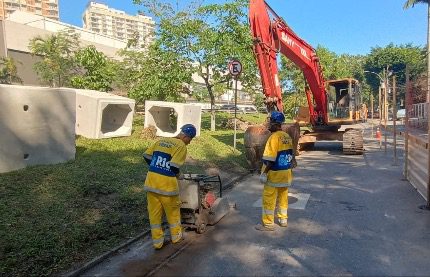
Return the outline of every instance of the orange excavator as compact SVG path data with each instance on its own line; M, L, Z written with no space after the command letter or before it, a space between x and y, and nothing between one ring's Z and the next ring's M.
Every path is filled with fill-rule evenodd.
M282 92L278 76L277 54L280 53L293 62L303 73L307 84L305 93L307 97L308 106L299 108L296 120L300 126L311 125L312 129L303 133L299 133L297 145L301 148L312 146L317 141L335 140L343 142L343 153L348 154L363 154L363 138L361 129L345 128L341 131L341 125L351 125L360 122L360 111L362 98L358 81L352 78L347 78L329 81L324 80L323 72L314 48L296 35L281 17L277 15L269 5L263 0L250 0L249 11L249 21L254 43L254 53L259 68L263 92L265 96L265 102L269 112L274 110L283 111Z

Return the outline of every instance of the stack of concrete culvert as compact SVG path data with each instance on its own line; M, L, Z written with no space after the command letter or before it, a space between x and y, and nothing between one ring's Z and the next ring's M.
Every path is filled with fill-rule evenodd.
M197 136L200 136L201 120L201 107L196 105L161 101L145 101L145 120L144 127L147 128L151 126L155 127L157 129L156 136L173 137L179 133L182 126L186 124L193 124L197 130Z
M96 139L131 135L134 107L134 100L102 92L61 88L52 88L6 85L0 85L0 173L12 171L32 165L61 163L74 159L75 155L75 134Z
M135 101L131 99L107 93L87 90L76 90L76 134L81 135L87 138L98 139L125 136L130 136L132 131L132 127L135 103Z
M0 173L16 170L31 165L59 163L74 159L75 155L75 128L76 108L75 110L76 96L74 90L58 88L48 88L6 85L0 85Z

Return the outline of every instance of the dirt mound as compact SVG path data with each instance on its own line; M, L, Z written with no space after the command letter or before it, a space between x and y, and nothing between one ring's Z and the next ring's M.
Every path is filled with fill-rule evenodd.
M252 123L244 121L243 119L239 118L238 118L236 122L237 129L245 131ZM225 123L225 128L234 129L234 118L229 118Z
M152 140L157 138L156 134L157 130L155 126L150 126L148 127L143 129L141 133L140 138L145 139L150 139Z

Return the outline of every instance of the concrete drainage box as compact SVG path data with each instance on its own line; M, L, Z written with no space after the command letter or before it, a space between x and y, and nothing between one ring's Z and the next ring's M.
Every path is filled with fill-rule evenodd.
M126 136L131 136L135 102L134 100L124 97L102 92L89 90L76 90L76 134L92 139L99 139Z
M174 137L180 132L180 128L185 124L193 124L197 130L197 136L200 136L201 118L201 107L193 105L180 103L157 101L145 101L145 120L144 127L146 128L152 126L156 127L157 131L156 135L166 137Z
M5 85L0 85L0 173L12 171L32 165L47 164L55 164L75 159L75 93L73 89L66 89Z

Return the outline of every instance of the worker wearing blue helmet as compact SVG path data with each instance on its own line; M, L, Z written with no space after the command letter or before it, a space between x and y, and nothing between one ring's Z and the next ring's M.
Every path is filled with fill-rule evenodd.
M278 222L281 227L287 227L288 211L288 188L291 184L293 179L292 170L296 165L296 161L294 156L293 143L292 139L286 132L282 131L282 125L285 121L285 117L283 113L277 111L273 111L270 116L269 129L272 133L266 143L263 155L263 164L260 177L260 182L264 185L262 201L262 223L257 225L255 228L260 231L273 231L275 226L274 222L276 205L278 205L277 214Z
M159 249L163 246L164 240L164 232L161 225L163 212L165 213L169 225L172 243L177 243L181 241L183 237L181 224L179 191L177 179L181 177L180 168L184 163L187 153L187 146L196 135L197 130L193 124L185 124L181 129L180 133L175 138L161 138L145 151L144 155L145 161L149 164L149 169L146 178L144 188L147 194L147 205L154 249Z

